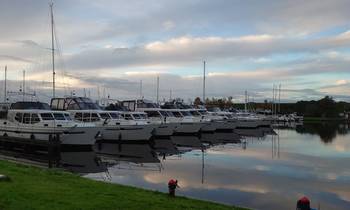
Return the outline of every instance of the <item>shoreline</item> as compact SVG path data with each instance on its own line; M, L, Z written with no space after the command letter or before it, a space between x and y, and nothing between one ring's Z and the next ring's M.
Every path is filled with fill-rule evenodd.
M134 187L88 179L75 174L58 169L50 169L31 166L0 160L0 173L9 177L11 181L0 181L0 209L144 209L220 209L243 210L247 208L238 207L180 196L173 198L168 196L168 194L157 191L153 191Z

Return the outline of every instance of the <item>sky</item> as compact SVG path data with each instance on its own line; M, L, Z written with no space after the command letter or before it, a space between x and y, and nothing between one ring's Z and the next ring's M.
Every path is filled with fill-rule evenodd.
M130 99L142 96L152 100L156 100L156 82L158 76L160 83L159 95L161 100L177 97L189 100L202 95L203 61L206 61L206 97L225 97L232 96L234 102L242 102L246 90L250 101L257 101L271 100L273 85L277 86L281 85L281 102L318 99L328 94L337 100L350 101L350 5L349 0L283 0L279 1L269 0L215 0L150 0L146 1L128 0L61 0L54 2L55 40L56 84L57 96L63 96L73 92L77 95L89 95L93 98L110 96L115 99ZM6 64L8 69L8 90L17 91L22 87L23 70L25 70L25 92L30 93L35 92L41 100L48 100L52 96L51 41L49 0L0 0L0 75ZM4 76L0 76L0 84L3 91ZM142 79L142 92L140 89ZM0 91L1 98L4 93Z

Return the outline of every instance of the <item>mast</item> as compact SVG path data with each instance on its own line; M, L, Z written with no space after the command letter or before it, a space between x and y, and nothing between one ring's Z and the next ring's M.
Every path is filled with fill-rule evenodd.
M280 113L281 109L281 84L279 84L279 97L278 95L279 99L279 104L278 109L278 113Z
M203 61L203 103L205 106L205 87L206 83L205 85L206 79L206 61Z
M23 96L22 100L24 101L25 97L25 70L23 70L23 75L22 88L22 92Z
M53 84L53 88L52 95L53 93L53 98L55 98L55 63L54 46L54 26L53 9L53 2L51 2L50 5L51 24L51 44L52 60L52 66L53 80L52 78Z
M143 98L142 93L142 80L140 80L140 88L139 86L140 90L139 88L140 99L142 99Z
M245 114L247 111L247 100L248 102L247 95L247 89L245 92Z
M156 97L157 105L159 102L159 76L157 76L157 86Z
M4 102L8 101L7 100L7 66L5 66L5 73L4 88Z
M273 117L274 115L274 100L275 92L274 94L275 88L275 84L273 84L273 88L272 92L273 96L272 94L271 108L271 113Z

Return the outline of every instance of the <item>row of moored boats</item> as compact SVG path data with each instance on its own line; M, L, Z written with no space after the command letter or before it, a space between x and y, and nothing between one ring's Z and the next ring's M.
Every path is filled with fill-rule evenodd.
M2 103L0 113L0 134L3 138L20 140L43 141L48 141L56 136L63 145L93 145L97 141L101 140L106 141L127 141L148 140L155 136L160 137L178 134L187 135L195 135L202 132L233 131L238 128L255 128L271 125L271 119L263 116L259 116L247 113L234 113L217 110L209 111L205 109L197 109L189 106L180 108L176 106L161 108L155 103L145 100L134 100L121 102L122 109L114 108L117 106L110 106L104 109L90 99L85 97L65 97L63 98L52 98L50 105L42 102L24 101L12 103Z

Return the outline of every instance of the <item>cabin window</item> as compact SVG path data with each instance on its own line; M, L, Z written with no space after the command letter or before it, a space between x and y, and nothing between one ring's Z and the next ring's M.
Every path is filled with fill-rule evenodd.
M184 116L191 116L191 114L189 112L185 111L181 111L181 114Z
M175 117L173 113L169 111L165 112L168 114L168 117Z
M201 116L199 112L195 111L190 111L190 113L194 116Z
M39 118L38 114L32 114L31 117L31 124L34 124L40 122L40 118Z
M64 114L64 115L66 119L66 120L71 121L72 120L69 114L67 113Z
M158 111L148 111L146 112L148 116L149 117L161 117L161 116Z
M168 117L169 116L168 112L164 111L159 111L162 116L164 117Z
M68 105L67 109L70 110L79 110L80 109L79 105L75 102L76 101L71 99L68 103Z
M91 113L91 122L95 122L100 120L99 115L98 117L97 113Z
M57 109L62 110L66 109L65 108L64 104L65 106L65 99L59 99L58 102Z
M82 121L82 113L77 113L74 115L74 119L78 121Z
M22 123L22 115L23 117L22 113L16 113L15 118L16 121Z
M44 120L54 120L54 119L51 113L41 113L40 115L43 121Z
M100 113L101 118L105 120L106 119L110 119L110 117L108 113Z
M129 114L124 114L124 118L127 120L133 120L132 116Z
M83 121L86 122L90 122L90 113L83 113Z
M141 119L140 115L138 114L133 114L133 117L136 119Z
M109 113L113 120L114 119L120 119L120 114L119 113L111 112L113 113Z
M181 118L182 116L180 112L175 111L171 113L173 114L173 115L178 118Z
M65 120L65 118L63 114L61 113L53 113L53 115L56 121L57 120Z
M139 114L141 119L147 119L147 114Z
M60 99L52 99L51 104L51 108L55 110L58 109L58 105L59 101L58 100Z
M24 113L23 116L23 123L26 124L30 124L30 113Z

